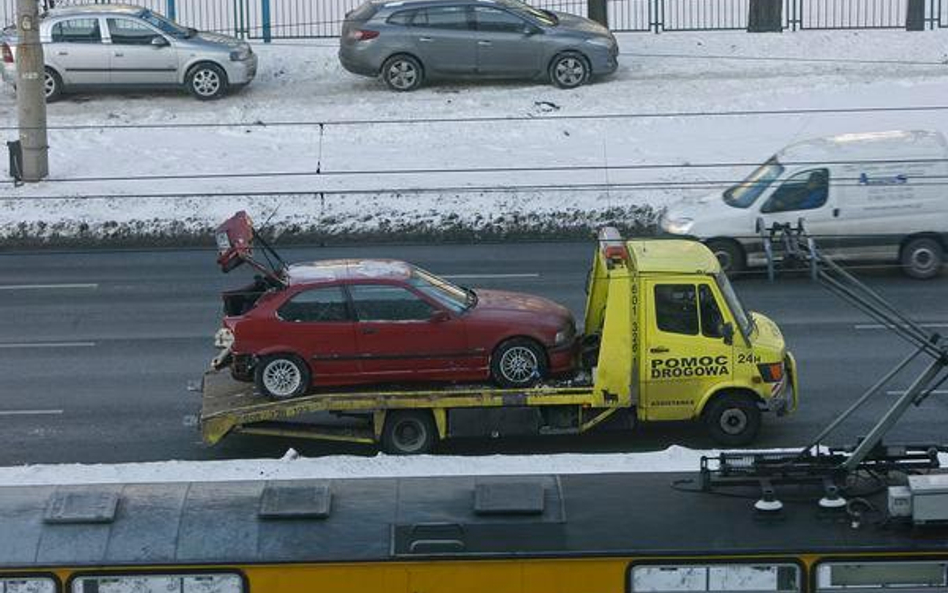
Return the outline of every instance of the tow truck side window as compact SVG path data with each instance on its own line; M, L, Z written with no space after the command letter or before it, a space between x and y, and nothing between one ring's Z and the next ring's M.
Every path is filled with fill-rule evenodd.
M665 332L689 335L697 335L699 331L699 320L695 285L686 284L665 284L654 286L656 321L658 329Z
M699 286L699 303L700 309L702 334L707 337L716 338L723 338L724 334L723 326L724 324L724 319L715 297L712 291L708 285L704 284Z
M349 287L353 301L358 321L426 321L430 319L434 311L433 307L410 291L401 287L385 285L353 285Z
M295 322L339 322L350 321L345 295L340 287L327 287L300 292L279 308L278 314L281 320Z

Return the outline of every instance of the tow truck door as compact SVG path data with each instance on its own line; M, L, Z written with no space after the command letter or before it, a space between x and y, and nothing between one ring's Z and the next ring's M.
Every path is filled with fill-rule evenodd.
M693 417L696 404L714 383L731 380L733 370L733 347L725 342L723 324L731 320L726 317L715 287L710 283L694 277L682 277L645 281L646 327L647 334L641 349L643 367L641 371L643 394L640 402L645 420L685 420Z

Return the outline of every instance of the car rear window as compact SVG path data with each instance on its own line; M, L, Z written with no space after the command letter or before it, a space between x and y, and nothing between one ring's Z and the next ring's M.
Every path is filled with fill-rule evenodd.
M350 12L345 17L350 20L362 21L366 21L372 17L376 13L378 9L377 5L370 1L367 1L354 10Z

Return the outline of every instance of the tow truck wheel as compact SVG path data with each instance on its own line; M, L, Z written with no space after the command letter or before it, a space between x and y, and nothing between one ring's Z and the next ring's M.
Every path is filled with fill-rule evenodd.
M532 340L524 338L516 338L505 341L498 346L491 357L490 364L491 379L498 385L507 388L516 388L529 387L534 385L547 375L547 363L544 351L537 343Z
M736 446L743 446L749 444L756 438L761 426L761 412L756 403L749 397L738 395L724 395L713 400L706 408L704 412L704 420L711 437L720 445L731 447Z
M426 411L395 411L387 414L382 434L381 442L383 451L389 454L398 455L425 454L432 450L436 441L436 427L431 414Z
M709 240L706 245L717 258L721 266L722 271L730 277L732 277L743 272L746 266L745 256L742 249L734 242L730 240L719 240Z
M905 274L912 278L919 279L929 279L935 277L940 271L943 264L944 254L941 245L933 238L924 237L915 239L906 244L901 253L901 261Z
M258 362L255 368L254 378L257 389L266 396L278 400L288 399L305 394L310 386L311 376L309 368L303 360L293 354L277 354L263 357Z

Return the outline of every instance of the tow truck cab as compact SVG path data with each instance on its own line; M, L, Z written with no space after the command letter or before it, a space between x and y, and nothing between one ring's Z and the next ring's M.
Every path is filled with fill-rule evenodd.
M605 404L633 406L640 421L667 421L703 418L715 439L738 444L757 429L747 423L760 423L760 409L783 415L794 410L797 404L797 379L795 363L776 324L763 315L746 311L713 253L700 242L685 240L623 240L615 228L602 229L589 279L585 323L585 363L593 368L594 392Z

